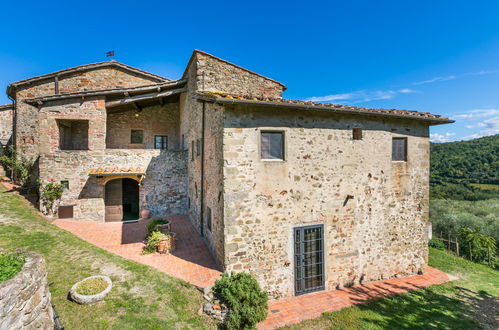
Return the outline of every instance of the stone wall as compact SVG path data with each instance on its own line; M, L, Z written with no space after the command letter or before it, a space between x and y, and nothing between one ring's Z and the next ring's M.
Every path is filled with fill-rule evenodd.
M129 111L114 113L110 112L107 116L107 125L106 144L107 148L130 149L154 149L154 135L164 135L168 136L168 149L179 149L180 145L179 136L179 103L171 103L164 106L154 106L144 108L139 114L133 108ZM131 144L131 130L143 130L143 144Z
M42 256L34 253L29 253L24 266L20 272L13 278L0 284L0 329L54 329L53 312L51 302L51 297L48 286L46 269L44 260Z
M161 216L186 214L187 204L187 185L186 178L187 172L186 159L188 154L184 151L135 149L107 149L109 150L86 151L59 151L49 154L41 155L40 160L40 176L42 183L52 180L56 182L69 181L69 190L64 191L61 201L61 205L74 205L74 220L101 222L105 220L104 187L108 177L98 178L88 174L91 169L104 168L142 167L146 169L145 177L141 182L139 190L140 200L140 209L148 208L152 217Z
M19 153L35 161L39 154L39 146L44 144L39 140L44 137L39 133L38 128L39 124L38 109L35 107L23 102L23 100L38 97L46 96L55 94L55 83L53 78L49 78L51 79L39 81L23 86L17 90L15 97L17 101L16 106L17 110L16 143ZM102 68L59 77L59 86L60 92L76 92L92 90L101 90L113 88L120 88L135 87L145 85L151 85L157 81L150 78L145 78L136 74L119 69L113 68Z
M56 182L69 181L69 190L65 191L60 205L73 205L75 220L88 221L104 221L105 212L104 195L105 178L99 179L88 174L91 169L129 169L142 168L146 170L146 174L140 185L140 209L148 208L153 216L160 216L186 214L187 204L187 152L172 149L178 145L178 105L170 104L163 107L145 107L137 118L131 111L107 114L104 99L100 97L93 97L82 102L73 100L51 102L40 108L39 113L40 150L39 175L41 182L46 183L52 180ZM88 139L88 150L59 150L59 130L57 124L57 120L89 120ZM132 127L144 129L145 144L141 145L144 149L128 149L128 145L122 142L129 141L129 128ZM146 149L153 146L152 136L157 133L167 133L171 150ZM112 147L122 147L125 149L106 149L106 138Z
M226 106L224 126L224 178L225 266L228 271L249 271L257 277L265 290L274 298L294 294L293 228L313 224L323 224L325 233L325 289L332 289L355 283L411 274L424 270L427 263L427 238L425 234L425 225L428 218L428 191L429 151L428 128L413 121L373 120L366 117L351 117L307 111L306 115L298 111ZM263 128L282 130L285 134L285 161L261 161L259 153L259 134ZM408 137L408 162L395 162L391 161L391 139L395 136ZM362 127L364 138L359 141L352 139L352 127Z
M223 92L231 94L244 95L265 98L281 98L285 87L281 84L277 82L245 69L238 66L212 56L198 52L194 60L197 69L196 74L196 88L200 91Z
M2 151L2 147L5 147L9 142L11 138L12 133L12 129L13 111L11 106L0 106L0 154Z

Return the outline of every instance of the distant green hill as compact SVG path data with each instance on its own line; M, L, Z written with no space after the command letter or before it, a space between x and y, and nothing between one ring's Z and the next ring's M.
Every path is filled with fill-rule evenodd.
M468 141L452 142L448 143L431 143L431 169L430 173L431 193L433 198L463 199L470 200L493 198L499 198L499 192L495 187L490 185L499 185L499 134L493 136L485 137Z

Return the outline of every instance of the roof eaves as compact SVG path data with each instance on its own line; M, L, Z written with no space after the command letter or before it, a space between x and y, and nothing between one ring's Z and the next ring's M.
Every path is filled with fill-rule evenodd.
M87 64L65 69L42 75L33 77L15 82L10 83L7 88L7 94L12 97L15 95L12 95L13 91L16 87L31 83L42 80L48 79L56 76L60 76L70 74L74 72L81 71L86 71L103 67L112 66L124 69L145 76L155 79L159 82L167 82L172 80L134 67L112 60L110 61Z
M335 107L324 106L309 104L299 104L287 103L272 101L266 101L250 100L227 98L222 98L211 95L200 94L198 93L194 95L194 97L201 100L217 103L228 104L246 104L258 106L267 106L297 109L333 112L337 113L361 115L366 116L389 117L394 118L416 120L428 122L432 125L437 125L442 124L453 123L454 121L446 118L436 117L426 117L422 115L415 115L391 113L378 111L374 111L377 109L372 109L362 108L363 110L344 109ZM405 110L397 110L401 112Z
M26 103L31 104L37 104L45 102L54 101L66 99L95 96L102 96L116 94L121 94L133 92L146 92L154 90L158 90L158 92L162 89L166 87L175 87L186 83L186 79L179 79L181 80L171 81L164 83L157 84L130 88L119 88L115 89L99 90L80 92L74 93L60 94L28 99L22 100Z
M4 105L0 105L0 111L11 110L13 109L13 105L11 104L6 104Z

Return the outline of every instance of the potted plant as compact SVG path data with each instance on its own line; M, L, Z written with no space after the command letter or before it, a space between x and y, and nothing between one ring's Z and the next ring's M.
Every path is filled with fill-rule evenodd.
M170 232L171 230L171 221L164 218L153 218L151 220L147 226L148 235L152 235L150 234L155 231L159 231L165 233Z
M173 232L164 233L165 237L161 239L157 249L158 253L164 254L168 254L174 251L175 247L176 234Z

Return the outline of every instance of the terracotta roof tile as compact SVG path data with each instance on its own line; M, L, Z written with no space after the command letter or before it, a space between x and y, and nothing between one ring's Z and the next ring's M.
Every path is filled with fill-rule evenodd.
M292 105L335 110L342 110L360 112L397 115L412 118L418 118L433 119L441 121L449 121L448 118L426 112L421 112L412 110L392 109L369 108L345 105L328 103L322 103L302 100L298 100L275 98L262 98L249 95L237 95L214 92L201 92L197 94L202 97L210 98L213 100L225 100L246 101L254 103L260 103L264 104L267 103L271 105Z
M132 175L145 174L146 171L145 168L141 167L119 168L121 167L108 167L106 168L100 168L92 169L89 171L89 175L100 175L104 176L109 175Z

